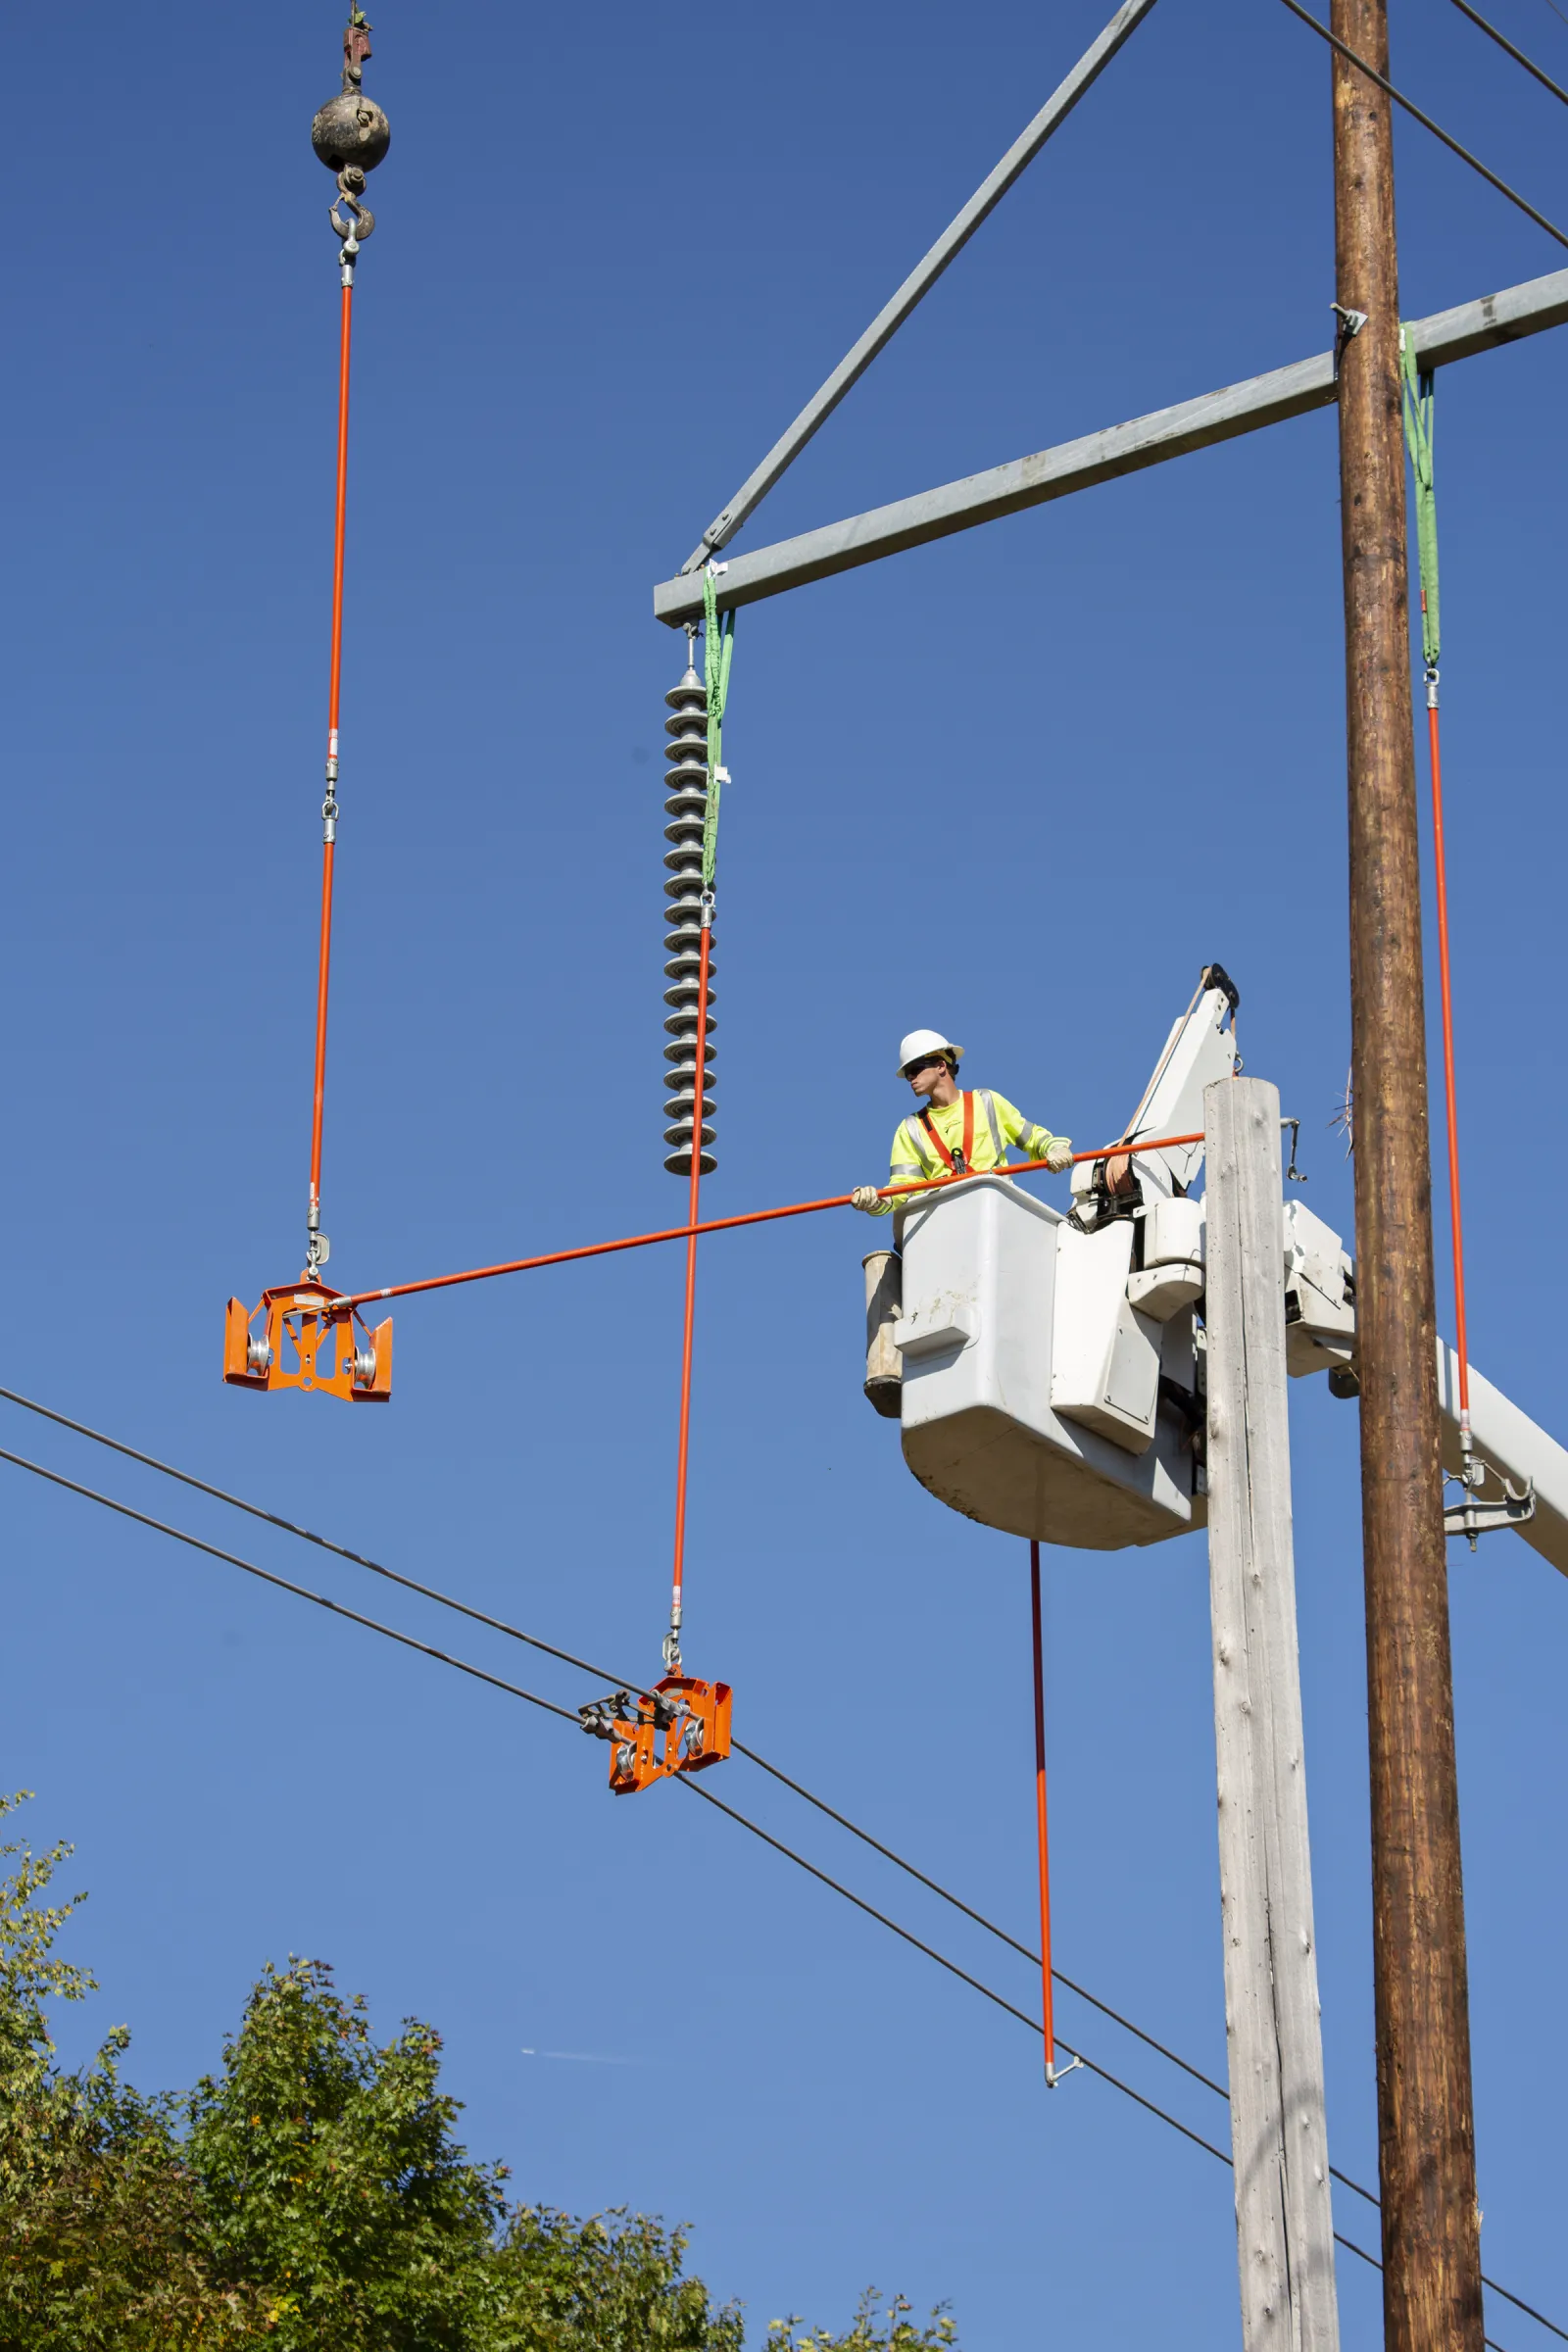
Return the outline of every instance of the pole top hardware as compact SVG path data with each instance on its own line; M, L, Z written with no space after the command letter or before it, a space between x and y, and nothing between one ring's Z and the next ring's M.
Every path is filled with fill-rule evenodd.
M1527 1479L1522 1490L1470 1449L1465 1434L1462 1438L1464 1464L1459 1472L1445 1474L1445 1486L1453 1485L1459 1489L1459 1499L1444 1506L1445 1535L1464 1534L1474 1551L1479 1535L1524 1524L1534 1517L1538 1505L1533 1481ZM1495 1481L1496 1493L1486 1492L1491 1481Z

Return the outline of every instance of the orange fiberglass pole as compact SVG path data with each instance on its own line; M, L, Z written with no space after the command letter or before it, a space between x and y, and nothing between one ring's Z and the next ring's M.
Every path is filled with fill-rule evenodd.
M1047 1790L1044 1695L1040 1542L1031 1539L1030 1552L1035 1744L1037 1839L1038 1845L1044 2057L1047 2086L1055 2087Z
M308 1225L309 1271L314 1274L319 1261L320 1185L336 821L345 553L349 402L354 261L345 253L342 264L339 391L327 754L325 766L326 792L323 804L323 848Z
M335 1318L368 1304L652 1245L852 1205L852 1192L668 1228L344 1296L331 1301L330 1312ZM1097 1150L1072 1154L1071 1165L1203 1142L1202 1132L1129 1142L1119 1140ZM939 1177L879 1188L878 1197L896 1200L969 1179L944 1174ZM1013 1176L1047 1169L1047 1161L1038 1158L976 1173Z
M702 1135L706 1091L706 1041L711 919L711 907L705 896L701 933L696 1065L689 1188L688 1242L685 1278L683 1341L679 1419L670 1626L664 1648L665 1665L673 1675L681 1672L680 1640L683 1610L683 1579L694 1330L695 1294L701 1176Z

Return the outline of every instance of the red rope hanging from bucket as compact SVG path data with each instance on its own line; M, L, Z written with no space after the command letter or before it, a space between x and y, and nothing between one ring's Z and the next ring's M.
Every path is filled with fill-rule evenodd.
M1042 1985L1042 2013L1045 2074L1048 2086L1055 2087L1049 1853L1045 1732L1040 1542L1030 1540L1030 1555L1037 1832Z

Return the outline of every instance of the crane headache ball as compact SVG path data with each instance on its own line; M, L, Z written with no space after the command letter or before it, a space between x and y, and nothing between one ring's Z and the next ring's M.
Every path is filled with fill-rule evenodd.
M359 90L346 91L325 103L317 113L312 123L312 146L319 161L335 174L352 167L364 173L373 170L384 160L390 145L390 125L382 109Z
M698 1064L699 1014L702 1002L703 834L708 799L707 693L691 664L680 682L664 696L672 714L664 723L669 737L666 775L666 880L665 1003L671 1008L663 1026L673 1042L664 1049L667 1063L664 1143L671 1149L662 1165L673 1175L690 1177L692 1134L699 1089L702 1097L701 1173L711 1173L717 1162L708 1148L713 1141L712 1066L713 991L709 984L703 1067ZM714 969L710 946L709 973Z

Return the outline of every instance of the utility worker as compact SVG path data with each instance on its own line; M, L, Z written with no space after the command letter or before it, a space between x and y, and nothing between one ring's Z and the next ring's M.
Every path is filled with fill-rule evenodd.
M889 1184L895 1185L942 1176L986 1172L1004 1167L1006 1149L1016 1146L1029 1159L1042 1160L1055 1173L1071 1164L1071 1143L1029 1121L1009 1101L991 1090L960 1091L956 1074L964 1050L935 1030L921 1029L906 1035L902 1042L897 1074L908 1081L922 1107L900 1124L892 1145ZM854 1206L875 1216L919 1202L917 1193L897 1200L879 1198L877 1187L859 1186L852 1196Z

